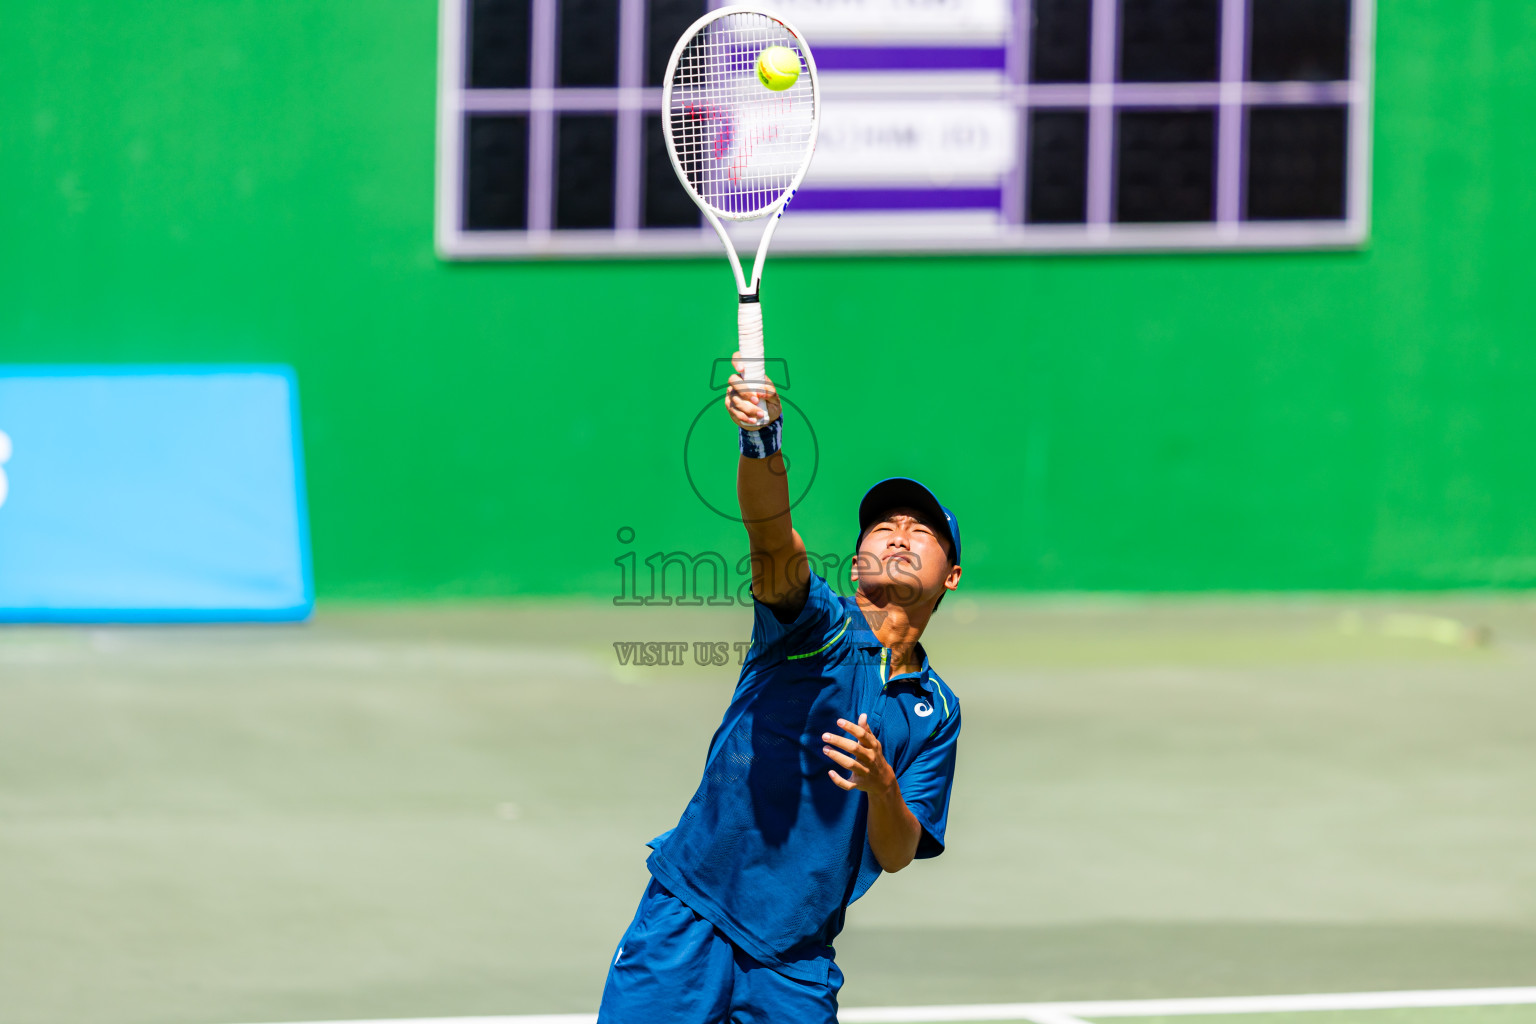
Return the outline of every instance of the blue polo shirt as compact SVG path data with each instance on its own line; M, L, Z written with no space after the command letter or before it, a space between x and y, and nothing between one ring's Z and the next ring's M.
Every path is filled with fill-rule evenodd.
M960 728L960 706L954 694L924 660L918 672L889 676L890 653L872 632L854 599L839 597L820 576L812 575L806 605L793 622L782 624L768 606L756 602L753 641L730 705L710 744L703 779L675 828L652 841L648 867L655 878L755 959L788 976L825 983L832 954L830 942L842 929L846 907L869 889L881 871L867 840L867 795L839 788L826 775L836 765L822 753L824 732L842 735L836 719L854 721L865 714L898 778L904 800L923 828L916 857L935 857L942 852Z

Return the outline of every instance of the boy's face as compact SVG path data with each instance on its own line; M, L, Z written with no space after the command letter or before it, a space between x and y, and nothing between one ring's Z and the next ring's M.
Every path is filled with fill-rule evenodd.
M889 510L867 530L860 542L853 566L853 578L862 588L881 588L893 602L906 606L932 605L944 591L955 589L960 575L960 567L951 565L949 544L942 530L917 510L903 507Z

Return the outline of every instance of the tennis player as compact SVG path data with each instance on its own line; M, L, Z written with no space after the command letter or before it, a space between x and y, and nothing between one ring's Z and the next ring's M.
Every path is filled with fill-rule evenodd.
M755 618L753 640L730 705L710 744L702 781L674 829L650 841L650 883L610 965L598 1020L606 1024L835 1024L841 978L831 943L842 927L847 906L866 892L880 874L942 853L961 721L957 697L931 668L919 640L939 601L960 582L960 535L956 518L924 486L907 478L877 482L860 503L854 598L841 598L809 568L803 541L791 525L789 493L782 454L780 403L770 381L742 381L739 354L724 404L741 432L737 493L750 547Z

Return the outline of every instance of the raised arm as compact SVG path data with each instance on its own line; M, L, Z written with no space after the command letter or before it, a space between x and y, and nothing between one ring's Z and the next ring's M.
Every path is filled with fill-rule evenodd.
M752 571L752 590L757 599L773 608L780 619L793 618L804 606L808 594L809 572L803 540L792 527L786 467L782 453L775 452L759 459L746 454L739 456L737 489L742 518L747 530ZM770 439L778 436L782 407L772 382L766 378L744 382L741 375L742 365L739 352L733 361L738 372L731 377L725 401L726 408L738 428L755 433L759 450L771 447Z

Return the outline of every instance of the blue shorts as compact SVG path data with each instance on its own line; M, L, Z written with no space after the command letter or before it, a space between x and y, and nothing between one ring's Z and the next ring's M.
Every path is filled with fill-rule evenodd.
M713 926L653 879L644 893L634 919L624 935L609 970L598 1017L600 1024L836 1024L838 992L842 984L842 973L831 963L826 984L791 979L750 958Z

